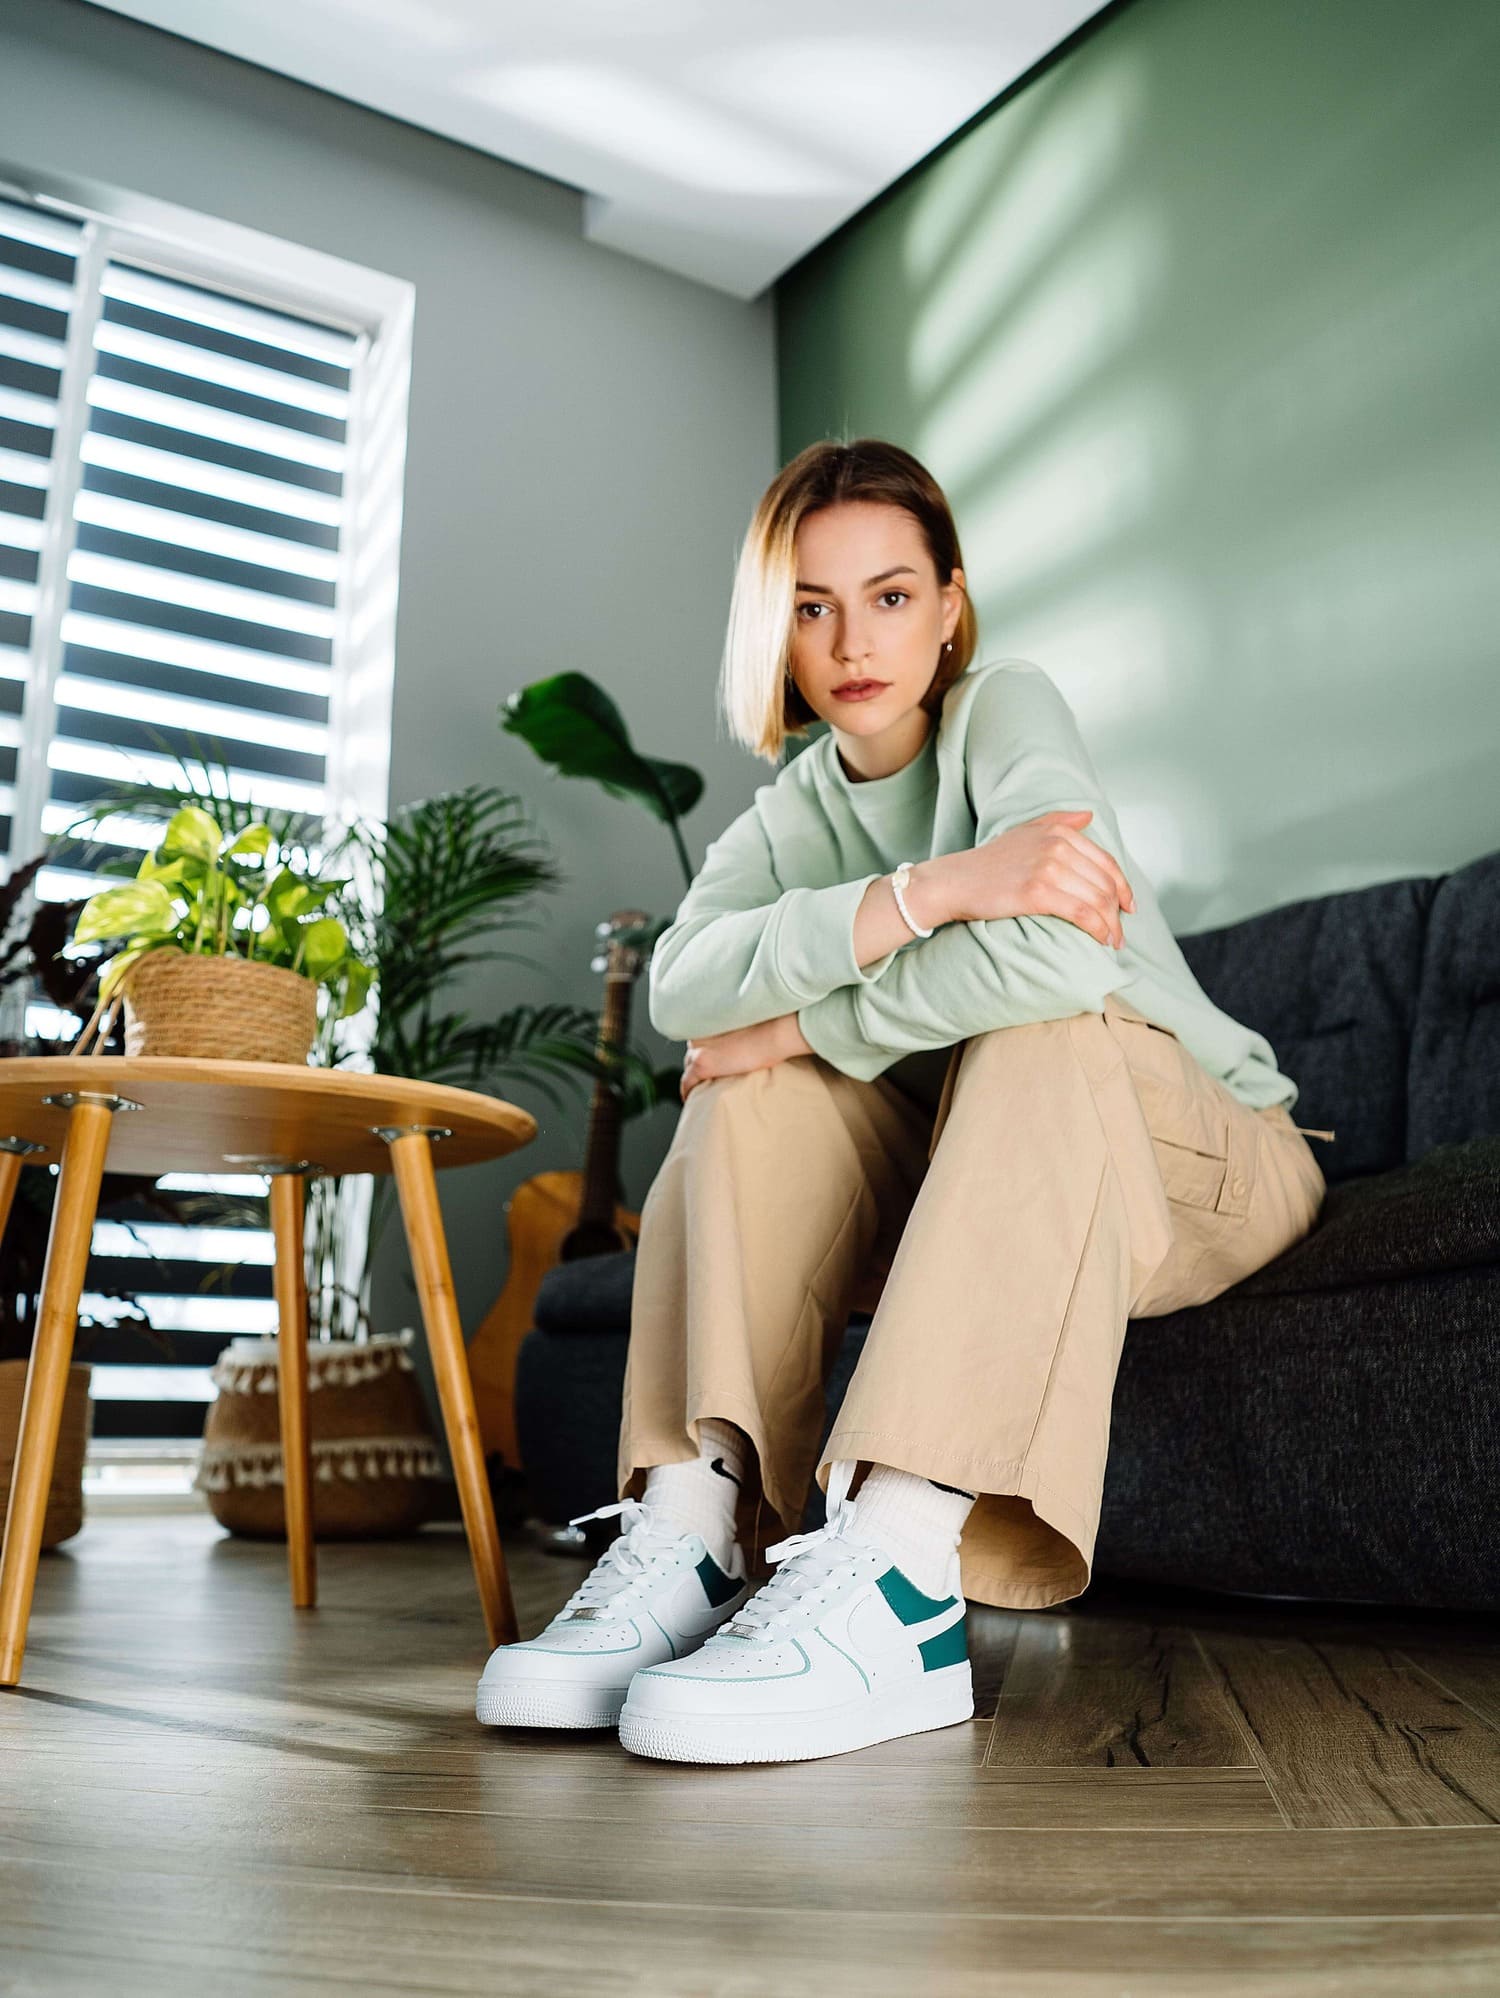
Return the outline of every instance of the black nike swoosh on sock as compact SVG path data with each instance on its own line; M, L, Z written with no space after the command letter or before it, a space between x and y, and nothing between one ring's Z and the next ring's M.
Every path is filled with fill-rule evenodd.
M741 1479L727 1468L722 1457L716 1457L711 1461L710 1470L735 1483L738 1488L741 1484Z

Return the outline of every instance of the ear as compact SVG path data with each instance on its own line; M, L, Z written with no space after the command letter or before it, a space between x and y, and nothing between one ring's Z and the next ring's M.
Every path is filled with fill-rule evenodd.
M944 641L952 638L961 614L963 599L966 593L966 580L962 568L955 568L948 584L944 586Z

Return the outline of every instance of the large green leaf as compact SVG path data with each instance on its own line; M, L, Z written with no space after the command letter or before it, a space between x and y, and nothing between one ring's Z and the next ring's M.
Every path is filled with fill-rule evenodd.
M303 968L306 975L316 981L324 980L339 966L348 953L348 937L343 925L331 917L324 917L305 926L302 936Z
M187 805L175 812L167 824L159 850L159 858L165 862L184 856L210 863L217 857L222 836L219 825L209 812L195 805Z
M265 857L273 841L272 829L264 822L257 822L248 827L236 837L232 837L224 843L223 858Z
M72 941L81 944L121 936L159 938L173 934L179 919L172 896L161 882L154 880L127 884L105 890L90 899L81 910Z
M615 796L637 799L660 819L668 823L688 813L703 794L703 778L693 767L643 755L633 747L621 713L605 690L585 674L573 670L535 682L511 694L500 710L502 728L526 741L537 755L564 776L591 778Z

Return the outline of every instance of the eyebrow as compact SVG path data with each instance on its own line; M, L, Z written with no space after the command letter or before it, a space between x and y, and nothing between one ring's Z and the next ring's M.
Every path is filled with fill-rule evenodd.
M885 571L866 580L865 588L900 574L917 575L916 570L909 565L901 565ZM827 595L835 594L830 586L816 584L799 580L795 586L798 591L811 591Z

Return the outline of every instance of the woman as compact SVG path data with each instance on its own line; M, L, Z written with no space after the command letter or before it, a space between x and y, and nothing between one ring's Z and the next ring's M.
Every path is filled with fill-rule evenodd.
M770 762L816 718L830 725L716 840L649 964L649 1014L658 1031L687 1043L678 1128L641 1213L619 1467L623 1531L545 1632L490 1657L476 1706L486 1723L618 1728L627 1749L705 1763L803 1759L958 1722L973 1715L964 1597L1016 1608L1057 1604L1088 1586L1107 1449L1110 1401L1126 1321L1208 1300L1289 1247L1316 1219L1325 1179L1289 1109L1298 1095L1264 1038L1214 1006L1192 975L1123 839L1067 704L1042 669L1021 659L972 664L976 630L950 507L926 468L894 444L814 443L786 466L761 500L737 568L723 668L723 705L735 736ZM766 1549L775 1573L752 1593L737 1523L755 1486L789 1528L799 1520L815 1466L828 1494L827 1525ZM820 1459L824 1381L857 1289L885 1273L860 1362Z

